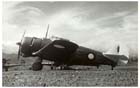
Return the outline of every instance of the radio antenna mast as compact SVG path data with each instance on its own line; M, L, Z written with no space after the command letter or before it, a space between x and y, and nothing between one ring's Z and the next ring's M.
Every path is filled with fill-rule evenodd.
M49 25L48 23L47 31L45 37L46 38L47 38L49 29Z

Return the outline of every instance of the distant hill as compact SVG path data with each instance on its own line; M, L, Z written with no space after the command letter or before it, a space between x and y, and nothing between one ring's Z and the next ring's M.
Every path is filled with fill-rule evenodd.
M18 50L18 46L13 46L15 45L12 46L3 44L2 47L2 52L8 54L12 54L10 53L14 54L17 54Z
M12 53L14 54L12 54L2 53L2 57L8 59L16 59L17 58L17 54Z

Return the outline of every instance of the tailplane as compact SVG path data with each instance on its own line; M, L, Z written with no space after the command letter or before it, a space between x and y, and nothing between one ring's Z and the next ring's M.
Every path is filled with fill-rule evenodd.
M109 49L109 51L105 53L104 52L104 56L111 60L114 60L112 61L117 62L118 65L126 65L127 64L129 59L129 55L127 47L123 45L122 44L120 48L120 45L116 45L118 46L114 46L116 47L114 48Z

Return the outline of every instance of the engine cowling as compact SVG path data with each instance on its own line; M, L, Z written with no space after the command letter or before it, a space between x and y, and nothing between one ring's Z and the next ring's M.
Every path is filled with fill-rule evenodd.
M24 37L21 43L21 45L20 49L21 55L26 57L27 56L31 56L32 55L31 51L31 47L33 38L31 37Z
M21 50L20 48L22 56L27 57L28 56L32 56L32 53L35 52L41 48L41 45L42 39L33 37L24 37L21 43Z
M32 53L38 51L39 50L46 45L48 45L52 42L51 41L50 39L44 39L33 37L24 37L20 45L20 51L22 56L25 57L32 56Z

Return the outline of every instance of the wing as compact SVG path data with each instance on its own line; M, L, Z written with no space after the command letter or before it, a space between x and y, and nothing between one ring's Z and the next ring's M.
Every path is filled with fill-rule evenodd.
M46 45L38 51L32 54L34 55L38 55L42 58L52 61L55 61L62 62L68 59L70 55L74 52L75 52L78 47L78 45L72 42L65 40L56 40L54 41L48 45Z

